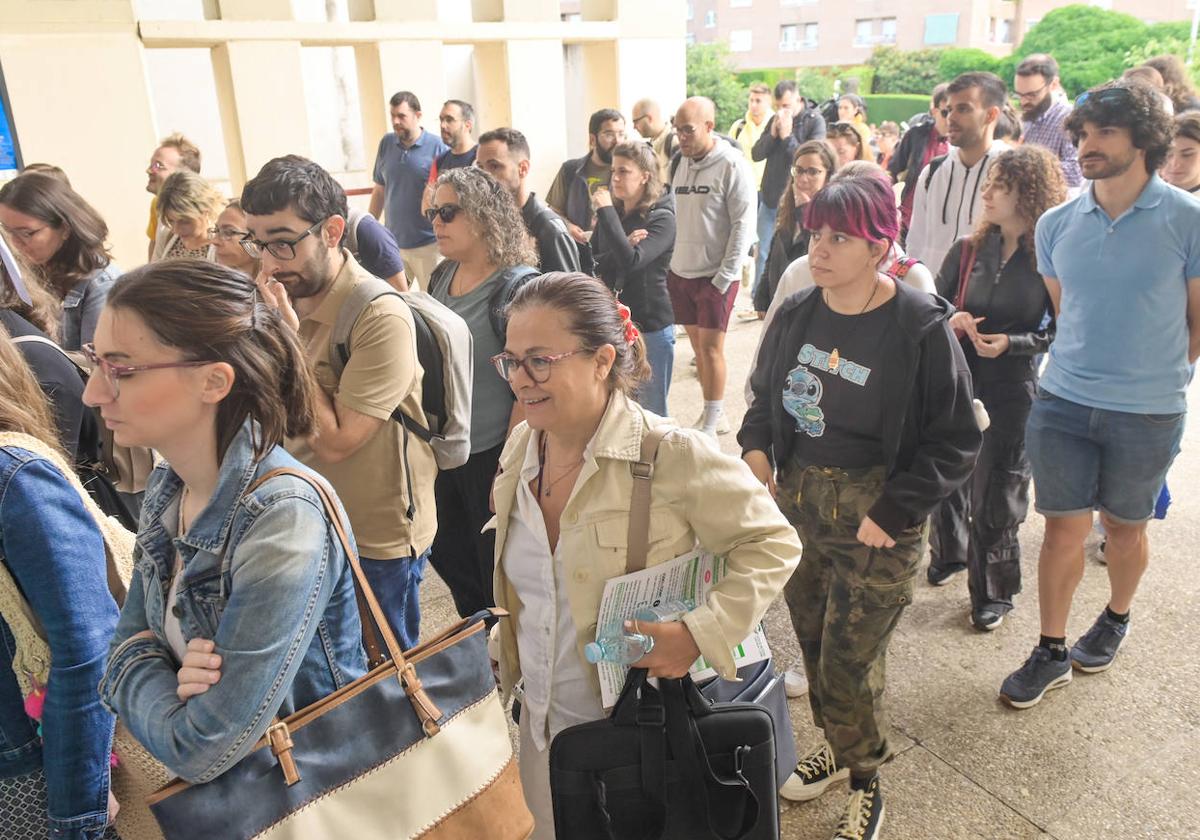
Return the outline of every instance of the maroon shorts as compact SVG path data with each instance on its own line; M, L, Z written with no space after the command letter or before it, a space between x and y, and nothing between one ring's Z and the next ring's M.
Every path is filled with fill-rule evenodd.
M727 330L729 319L739 288L739 282L735 280L723 294L713 285L710 278L687 278L668 272L667 285L676 323L685 326L697 326L702 329Z

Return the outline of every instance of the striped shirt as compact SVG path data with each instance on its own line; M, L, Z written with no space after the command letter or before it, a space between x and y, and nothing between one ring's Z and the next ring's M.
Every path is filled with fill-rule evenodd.
M1047 148L1059 158L1066 185L1071 188L1079 187L1083 181L1077 157L1077 150L1063 125L1073 109L1068 102L1053 102L1045 112L1033 122L1023 121L1022 126L1023 132L1022 139L1023 143L1040 145Z

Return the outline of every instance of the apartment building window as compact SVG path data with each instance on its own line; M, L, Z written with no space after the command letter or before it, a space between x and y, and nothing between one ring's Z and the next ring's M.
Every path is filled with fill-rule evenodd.
M959 13L930 14L925 16L924 39L924 44L932 46L939 45L950 45L956 43L957 40Z
M861 19L856 21L855 29L854 46L858 47L869 46L873 43L872 33L874 21L871 19Z
M716 10L708 10L705 15L705 23L704 21L705 28L716 28Z
M729 46L731 52L749 52L752 48L752 31L747 29L740 29L738 30L731 30L729 36Z
M693 21L694 17L694 8L693 3L689 0L686 4L686 20L689 22Z
M794 24L780 26L780 49L786 51L795 49L799 41L798 35L799 31L799 27Z
M881 20L881 29L879 41L883 44L895 44L897 33L897 18L885 18Z
M752 7L752 0L730 0L729 4L731 8L748 7Z
M804 36L803 43L806 48L817 48L819 37L819 26L817 22L804 23Z
M1008 44L1012 43L1012 21L1005 18L996 18L994 17L990 19L989 35L989 40L994 43L1003 44Z
M685 34L685 45L692 45L696 43L695 33L690 31Z
M819 0L780 0L780 7L794 7L810 5L816 5Z

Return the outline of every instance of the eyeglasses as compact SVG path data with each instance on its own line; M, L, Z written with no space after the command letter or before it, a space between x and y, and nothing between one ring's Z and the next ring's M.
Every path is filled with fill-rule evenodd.
M437 207L431 207L424 211L426 218L432 224L436 217L444 224L450 224L464 209L461 205L455 204L445 204Z
M159 161L153 161L149 164L149 168L153 171L158 172L162 172L168 169L167 165Z
M792 166L791 173L793 177L797 178L804 176L811 178L817 178L826 173L826 170L818 167L808 167Z
M592 352L584 347L575 350L553 355L533 355L520 358L508 353L500 353L490 358L492 362L503 379L511 383L513 374L518 367L522 368L529 377L537 384L545 383L550 377L553 364L568 357L578 354Z
M37 229L19 228L15 229L0 224L0 228L11 237L23 243L28 244L41 232L47 227L35 228Z
M1087 102L1092 101L1099 105L1109 104L1114 105L1128 104L1132 99L1131 91L1127 88L1121 87L1115 87L1092 91L1086 91L1078 96L1075 102L1075 107L1080 107Z
M1016 92L1017 98L1021 101L1026 101L1034 99L1049 87L1051 83L1047 82L1035 90L1023 93L1020 92Z
M231 226L216 226L208 228L209 237L214 237L224 241L228 241L236 239L241 240L249 236L249 232L237 229Z
M287 261L295 258L297 244L320 228L325 219L312 225L295 239L288 241L282 240L270 242L263 242L252 238L249 233L239 241L246 254L255 259L260 259L264 250L276 259Z
M632 125L636 127L642 120L650 119L650 115L646 114L641 115L633 117L632 120Z
M200 367L206 365L216 363L211 360L194 360L136 365L120 365L108 361L97 354L92 343L82 345L81 349L85 357L93 367L90 376L94 376L97 371L101 371L114 400L119 397L119 381L137 372L163 369Z

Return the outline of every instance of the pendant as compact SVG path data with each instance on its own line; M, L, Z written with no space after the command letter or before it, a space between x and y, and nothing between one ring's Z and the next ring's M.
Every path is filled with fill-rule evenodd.
M840 366L840 357L838 349L835 347L829 356L828 365L829 372L837 373Z

